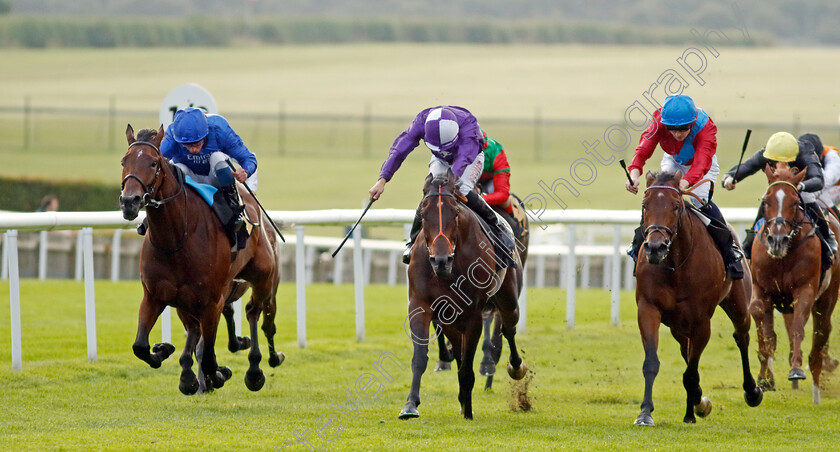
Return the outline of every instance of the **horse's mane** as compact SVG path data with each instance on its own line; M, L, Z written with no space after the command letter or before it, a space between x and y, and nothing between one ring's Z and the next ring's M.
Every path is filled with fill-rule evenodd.
M136 141L151 141L158 135L158 130L150 128L145 128L139 130L136 135Z
M657 185L661 185L665 184L669 182L676 182L676 173L670 172L658 172L653 174L655 179L654 184Z

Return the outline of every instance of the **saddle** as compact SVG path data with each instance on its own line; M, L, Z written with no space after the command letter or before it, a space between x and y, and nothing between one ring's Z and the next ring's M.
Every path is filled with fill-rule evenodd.
M211 207L215 215L224 227L227 233L229 241L232 246L238 243L244 244L255 224L248 216L247 209L244 209L244 203L241 197L237 194L239 201L239 206L243 208L243 212L245 219L245 228L241 229L239 233L233 229L238 213L232 209L219 189L211 185L197 182L188 176L180 176L184 178L184 183ZM181 175L180 168L175 167L178 171Z

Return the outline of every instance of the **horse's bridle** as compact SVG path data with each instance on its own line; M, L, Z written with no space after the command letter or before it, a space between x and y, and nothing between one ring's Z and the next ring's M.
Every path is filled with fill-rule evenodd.
M650 234L654 232L662 233L665 238L665 246L670 248L670 245L676 236L682 219L682 215L685 208L685 204L682 197L683 191L675 187L664 185L654 185L646 188L645 192L646 192L652 189L667 189L675 191L680 195L679 199L680 199L682 208L678 214L676 227L673 230L666 225L653 224L647 227L644 232L645 241L647 241Z
M179 185L180 189L175 194L160 201L153 199L153 196L156 189L156 185L155 182L157 181L161 171L162 165L158 165L154 178L150 186L148 186L137 176L133 173L126 175L121 184L121 190L124 190L125 184L130 179L134 179L140 184L144 194L142 198L143 204L148 208L157 208L175 199L184 189L183 183L179 180ZM127 146L130 148L136 145L147 145L160 152L159 148L153 143L145 141L136 141Z
M443 230L442 211L442 197L447 196L455 198L454 194L447 192L441 192L441 186L437 184L437 193L432 192L426 195L424 199L435 196L438 197L437 204L438 202L439 226L439 233L434 237L430 243L427 243L427 251L431 257L431 247L438 238L442 237L445 239L450 250L449 256L453 258L456 245L447 237Z
M791 229L789 233L784 237L791 241L801 229L804 224L810 224L810 222L796 222L789 220L781 215L781 207L780 205L779 215L771 219L765 221L765 225L764 232L760 235L763 236L769 234L770 225L776 225L780 223L783 225L789 225ZM797 209L804 211L803 202L798 187L788 181L779 180L769 184L762 198L765 199L770 189L771 188L776 185L787 185L793 188L798 197Z

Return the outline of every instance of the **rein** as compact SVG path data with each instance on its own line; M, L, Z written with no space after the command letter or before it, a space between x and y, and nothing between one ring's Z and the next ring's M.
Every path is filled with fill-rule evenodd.
M445 239L450 250L449 256L454 256L455 250L455 246L452 242L446 235L443 230L442 211L442 197L447 196L455 198L454 194L447 192L441 192L441 187L439 184L437 193L430 193L424 197L424 199L430 197L437 196L438 198L439 230L438 234L432 239L431 243L427 244L427 251L431 256L431 247L438 238L442 237Z

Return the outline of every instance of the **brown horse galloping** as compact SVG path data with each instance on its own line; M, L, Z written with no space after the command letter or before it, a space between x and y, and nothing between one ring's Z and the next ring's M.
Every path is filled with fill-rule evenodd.
M527 371L515 343L516 327L519 315L518 298L523 284L521 264L517 254L515 266L496 271L494 246L481 227L477 215L456 200L460 195L455 188L455 177L450 170L446 176L439 178L427 177L424 186L424 198L420 206L423 225L414 247L408 269L409 305L408 327L414 346L412 362L413 379L407 401L399 416L403 419L418 417L420 381L428 363L428 345L436 339L429 337L429 325L434 319L453 346L458 367L459 399L463 416L472 420L472 391L475 381L473 362L482 329L482 310L489 299L498 308L502 321L502 333L510 346L510 361L507 371L513 379L522 379ZM435 334L442 333L436 328Z
M148 226L141 253L141 279L144 294L140 306L137 335L133 347L134 354L155 369L176 350L172 344L156 344L150 351L149 332L166 306L175 307L187 333L186 343L179 361L182 367L179 388L183 394L194 394L204 384L208 390L221 387L232 374L228 368L218 366L214 349L218 324L228 296L233 292L243 293L246 285L234 283L234 278L245 280L253 290L246 310L253 340L249 341L232 338L230 348L238 350L250 342L249 368L245 376L246 387L256 392L264 385L265 377L259 366L261 358L257 337L257 322L263 314L262 328L269 345L269 363L273 368L282 362L283 356L276 352L273 339L276 329L274 322L277 285L279 281L279 265L276 235L272 229L263 227L266 219L262 216L253 197L241 190L249 218L257 219L245 249L239 251L232 262L226 231L209 206L191 189L187 188L179 172L160 154L159 147L164 135L164 130L141 129L136 138L130 124L126 131L129 148L122 160L123 176L120 204L124 218L131 220L137 217L140 208L146 206ZM199 371L204 377L201 384L192 370L194 353L199 361Z
M831 316L837 301L840 284L840 260L835 256L834 262L821 279L821 240L815 235L816 227L806 215L797 187L806 175L805 171L796 172L783 163L778 163L775 171L768 166L764 168L769 185L762 199L765 222L753 244L751 266L754 277L750 311L756 323L761 367L758 376L759 383L764 389L775 390L772 362L776 346L773 309L779 310L783 315L790 343L790 372L788 377L794 388L798 388L798 380L806 378L801 366L803 359L801 345L809 315L813 315L813 343L809 358L809 365L813 378L813 400L816 405L820 402L820 374L825 364L830 371L838 364L828 355L828 341L831 329ZM837 221L832 214L826 217L836 236L840 236Z
M743 280L734 281L727 278L721 255L698 215L688 210L682 197L684 193L678 187L682 174L660 173L655 175L648 173L642 208L642 217L645 234L645 240L636 265L638 322L645 354L643 369L645 388L641 411L634 423L638 425L654 425L651 414L653 410L652 389L660 365L657 353L660 323L669 327L672 335L680 344L681 353L687 365L683 378L686 395L686 412L683 422L696 423L695 413L704 418L711 410L711 402L702 395L698 370L699 359L710 338L712 317L717 306L721 306L735 327L734 339L740 351L746 403L750 406L758 406L762 399L762 390L757 387L750 370L748 352L750 321L748 306L750 290L750 278L748 270Z

